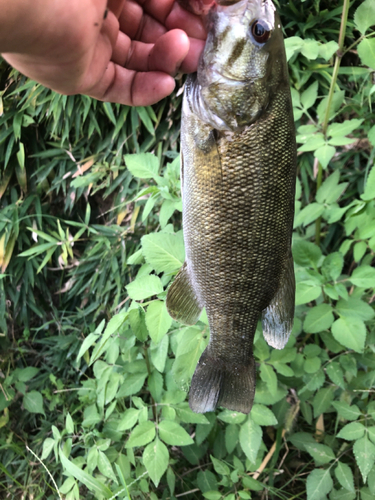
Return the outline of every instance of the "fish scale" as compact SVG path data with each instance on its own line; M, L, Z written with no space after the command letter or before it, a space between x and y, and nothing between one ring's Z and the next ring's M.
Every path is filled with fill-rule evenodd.
M197 75L189 76L184 96L181 131L183 215L183 226L187 260L167 293L167 307L173 317L188 324L194 324L205 306L210 328L210 341L199 362L193 377L190 393L190 407L197 412L211 411L218 405L247 413L251 410L255 389L255 364L252 353L254 336L258 321L262 314L265 339L274 347L283 348L292 328L294 305L294 275L291 251L296 165L296 148L293 116L284 47L279 20L268 0L244 0L235 5L214 8L210 15L210 21L216 40L207 42ZM224 77L226 69L219 66L225 58L225 49L229 61L238 46L238 35L232 38L234 47L225 47L230 41L230 30L235 29L234 15L239 11L238 22L243 24L246 11L250 21L256 14L263 13L262 23L273 28L268 42L261 47L247 38L242 51L236 58L239 74L239 87L233 81L233 67L229 78ZM209 52L213 48L221 54L215 65L215 53ZM225 26L225 13L230 13L229 25ZM241 67L241 59L249 66L248 70ZM224 29L225 36L220 40L220 28ZM260 76L253 78L257 70Z

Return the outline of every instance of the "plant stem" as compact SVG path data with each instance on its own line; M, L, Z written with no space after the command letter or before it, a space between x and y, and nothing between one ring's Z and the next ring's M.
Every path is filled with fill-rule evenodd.
M325 137L326 138L331 108L340 67L343 54L348 15L350 4L350 0L344 0L338 45L340 45L336 53L336 57L329 93L326 111L322 127L322 131ZM315 244L320 247L321 235L321 216L316 221ZM318 167L317 184L316 189L318 190L322 184L323 170L321 163L319 161Z

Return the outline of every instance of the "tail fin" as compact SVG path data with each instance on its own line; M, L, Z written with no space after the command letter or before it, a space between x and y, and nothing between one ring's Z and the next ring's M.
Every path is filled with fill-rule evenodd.
M256 378L254 357L250 356L247 364L236 364L232 362L225 362L210 356L210 346L208 346L201 356L192 379L190 391L189 402L191 408L194 412L199 413L214 411L217 406L223 406L228 409L244 413L249 413L252 407L255 391L255 384Z

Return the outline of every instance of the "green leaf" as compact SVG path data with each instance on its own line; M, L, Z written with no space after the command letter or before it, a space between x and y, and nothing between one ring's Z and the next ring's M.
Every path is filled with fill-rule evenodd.
M210 454L210 458L213 464L214 468L216 472L217 473L221 475L228 475L230 474L230 470L228 466L223 462L222 461L217 459L211 455Z
M123 413L122 417L118 423L117 429L119 432L127 430L132 428L136 423L138 419L140 411L134 408L129 408Z
M93 492L99 496L103 496L108 499L114 496L111 490L101 482L93 477L89 474L81 469L72 462L67 459L60 448L59 453L60 460L62 464L66 471L82 483L86 487Z
M38 374L40 370L39 368L33 367L30 366L20 370L17 374L17 377L20 382L26 382L30 380Z
M318 57L319 53L319 42L313 39L304 39L304 43L301 49L302 56L303 54L307 59L314 60Z
M247 417L246 416L245 414L237 412L230 410L225 410L218 414L218 418L226 423L231 424L239 424L245 421Z
M297 283L296 288L296 293L295 306L305 304L317 299L321 295L322 291L321 286L312 285L306 282L300 282L302 283Z
M149 275L136 278L133 282L129 283L126 287L127 292L132 299L137 300L142 300L158 294L163 292L163 286L160 278L154 275Z
M42 453L41 460L45 460L50 454L53 449L55 444L55 440L52 438L46 438L43 443L43 449Z
M169 461L169 453L167 448L157 437L154 442L147 445L143 453L143 462L150 476L156 487L158 487L161 478L167 469Z
M228 453L232 453L237 445L239 437L239 433L240 429L238 425L234 424L228 424L225 428L225 445L228 452Z
M374 309L368 304L357 297L349 296L347 300L341 299L337 302L336 307L336 312L342 317L357 319L365 321L371 320L375 315Z
M144 384L145 380L147 376L147 371L142 373L134 373L126 376L124 383L120 387L117 393L116 398L124 398L136 394L140 391Z
M256 424L263 426L270 426L277 425L278 422L274 414L270 409L265 406L261 404L254 404L251 411L251 417Z
M326 387L328 388L323 388L318 391L314 397L313 402L314 416L315 418L326 411L330 406L333 400L335 388L333 387Z
M336 148L331 145L325 144L319 148L314 151L314 155L319 161L324 169L326 168L336 152Z
M375 69L375 39L373 38L369 39L365 38L357 47L358 54L361 60L362 64L370 68Z
M315 461L317 465L322 465L331 461L335 459L335 455L330 447L323 444L315 443L305 443L304 447L307 452L312 456Z
M161 373L164 371L167 357L168 354L169 338L168 336L164 336L160 342L156 344L152 342L150 346L150 357L153 364L157 370Z
M129 448L143 446L147 444L153 440L155 436L155 426L153 422L149 421L146 421L136 426L130 435L128 440L124 448Z
M182 232L181 231L177 233L156 233L144 236L142 239L142 251L146 261L151 265L154 270L158 273L164 272L169 273L173 273L181 267L185 259L185 252Z
M324 500L333 487L333 481L330 474L330 470L314 469L309 475L307 479L306 487L307 491L307 500Z
M164 200L161 207L159 215L160 225L162 229L164 228L173 214L177 208L177 206L178 206L176 202L171 200Z
M293 250L292 248L294 261L299 265L305 267L309 266L315 268L322 256L322 252L318 246L310 242L302 240L299 240L294 243Z
M141 120L150 134L155 136L155 128L150 117L148 112L148 108L144 107L137 107L135 108Z
M255 464L258 452L261 444L262 438L262 431L261 427L257 424L249 417L248 420L241 426L239 438L241 447L247 457L251 463Z
M339 46L336 41L331 41L320 45L319 50L319 56L328 61L337 51L339 47Z
M95 347L92 353L90 360L90 366L94 363L108 347L108 342L113 335L118 333L119 329L127 318L129 312L123 312L117 314L110 319L107 326L104 331L103 335L99 337L100 340Z
M265 363L261 363L260 368L260 375L262 380L266 383L271 394L271 395L275 395L277 391L277 377L273 367Z
M356 286L366 288L375 288L375 269L372 267L367 265L363 265L356 268L349 280Z
M334 337L338 342L344 346L357 352L362 352L364 348L366 337L366 329L365 325L363 321L352 318L342 317L335 321L332 326L332 333Z
M350 120L346 120L341 123L333 123L328 126L327 133L328 136L331 137L345 136L351 133L359 127L363 123L363 119L352 119ZM339 172L340 171L335 171L334 175Z
M332 382L343 389L345 389L346 385L344 380L344 376L343 371L339 363L335 362L330 362L326 367L326 372Z
M303 224L303 226L307 226L318 218L324 213L325 207L318 203L311 203L303 208L296 216L294 222L294 227L298 227L299 225Z
M338 413L338 415L346 420L357 420L362 414L357 405L349 405L348 403L341 401L336 401L332 402L332 406L334 406Z
M304 108L307 110L313 106L318 96L318 89L319 85L318 81L316 81L311 85L302 93L301 98L301 102Z
M338 490L333 489L331 492L330 496L330 500L354 500L357 498L357 494L341 488L342 489Z
M144 343L148 337L148 330L146 324L145 317L145 313L142 307L139 306L129 311L129 322L132 330L137 339Z
M155 178L158 174L159 166L159 162L158 158L154 155L149 153L142 153L140 154L125 155L124 158L126 165L128 169L134 176L142 179L146 179Z
M360 32L364 35L368 29L375 24L375 5L373 0L364 0L360 6L357 9L354 15L354 21L357 28Z
M38 391L33 391L27 392L23 399L23 405L25 409L31 413L39 413L45 415L43 407L43 399L42 394Z
M306 316L304 323L304 331L308 333L317 333L329 329L334 321L334 317L333 313L332 306L325 304L321 304L317 306L310 309Z
M203 497L207 499L208 500L219 500L222 498L222 494L218 491L217 491L211 490L213 491L208 491L204 493L203 492Z
M355 492L354 481L354 479L353 474L351 469L348 465L343 463L339 461L335 470L335 474L337 479L342 487L349 491L354 492Z
M364 437L358 440L354 443L353 450L356 461L362 475L363 481L366 483L367 477L373 466L375 462L375 446L369 440L366 435Z
M67 429L68 434L73 434L74 432L74 423L72 418L70 414L71 413L67 413L65 425L66 431Z
M168 444L174 446L186 446L194 443L193 439L189 435L177 422L166 420L162 420L159 425L159 435L162 440Z
M176 407L177 416L182 422L196 424L209 424L209 422L206 417L202 414L198 414L193 412L190 408L188 403L186 402L182 402L184 403L180 403L178 407Z
M147 309L146 314L146 325L150 336L152 340L157 345L163 338L168 331L172 324L172 318L168 312L164 301L157 300L150 303Z
M343 427L339 433L338 432L337 437L344 439L349 441L356 440L363 437L365 434L366 429L365 428L360 422L351 422Z
M112 479L117 485L118 483L117 479L114 473L110 462L108 458L103 451L99 450L98 451L98 468L101 473L106 477Z
M210 491L217 491L218 487L217 481L215 476L211 471L207 470L205 471L200 471L197 476L197 484L202 493L206 493Z

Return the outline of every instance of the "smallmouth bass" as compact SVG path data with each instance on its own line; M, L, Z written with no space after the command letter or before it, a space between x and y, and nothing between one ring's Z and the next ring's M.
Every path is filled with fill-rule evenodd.
M183 207L183 227L187 258L167 293L167 308L172 317L186 324L195 324L205 306L210 326L210 342L199 361L191 383L189 403L194 412L212 411L218 406L245 413L251 410L254 398L256 377L253 353L253 340L258 320L262 316L264 338L271 346L280 349L285 346L293 326L295 285L291 247L296 169L296 149L293 113L284 43L279 17L271 0L241 0L237 2L222 0L211 6L207 17L208 35L197 73L188 77L185 87L181 129L181 176Z

